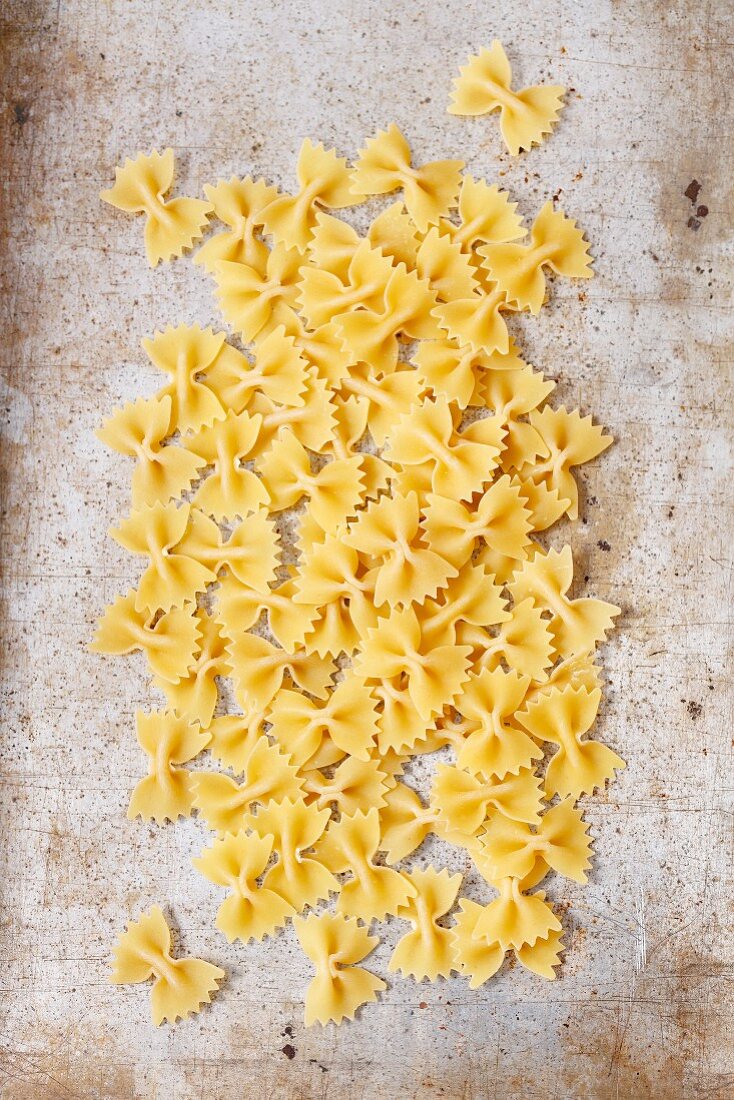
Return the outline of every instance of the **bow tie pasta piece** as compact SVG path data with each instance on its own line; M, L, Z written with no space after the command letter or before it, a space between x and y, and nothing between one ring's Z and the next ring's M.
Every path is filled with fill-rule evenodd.
M474 836L485 822L492 809L511 819L534 824L539 820L541 803L540 781L530 768L521 768L516 775L510 775L501 780L483 781L460 768L439 764L433 786L431 803L448 829L466 836Z
M151 992L151 1014L155 1027L166 1021L172 1023L200 1010L202 1004L209 1003L225 974L221 968L197 958L172 959L171 954L171 935L163 913L157 905L135 922L131 921L119 938L114 953L111 981L116 984L137 984L151 978L155 979Z
M428 600L421 610L420 616L422 636L432 645L460 642L477 643L477 633L470 628L475 627L487 628L511 620L511 614L507 609L501 586L495 583L495 576L484 564L468 561L440 594L440 600ZM482 646L487 644L487 637L480 635L479 641Z
M482 48L478 55L471 56L466 65L460 68L460 76L454 79L449 112L456 115L477 116L500 110L500 127L505 144L512 155L540 144L556 122L563 106L562 99L565 89L559 86L544 85L528 87L515 93L511 87L511 68L504 49L498 40L494 40L490 48Z
M546 797L551 798L555 795L578 798L585 794L591 794L614 776L615 770L625 768L625 762L607 746L590 739L582 740L595 721L601 697L600 689L590 691L585 688L567 687L546 692L528 705L527 710L518 712L517 719L531 735L541 741L549 741L560 746L551 759L546 772Z
M334 150L326 150L321 143L314 145L309 139L305 139L300 150L297 168L297 176L301 191L295 196L286 194L277 196L262 213L266 232L272 235L277 243L303 252L309 244L316 221L318 206L336 210L363 202L365 197L354 191L350 170L345 159L338 157Z
M523 465L519 471L519 477L525 483L541 486L569 501L566 510L570 520L578 520L578 487L570 468L593 460L611 445L613 437L605 434L599 426L593 424L591 416L582 418L578 410L569 413L563 405L556 409L547 406L541 410L531 410L529 418L530 424L537 430L547 450L548 457L539 462Z
M589 278L593 276L589 247L582 230L578 229L575 222L560 211L554 211L552 202L546 202L532 225L530 244L492 243L481 246L478 250L485 259L485 266L491 279L495 282L499 291L505 293L512 308L538 313L544 302L546 290L544 267L548 267L557 274L570 278Z
M176 683L185 677L195 658L200 632L194 604L190 603L179 609L172 610L157 617L148 611L137 611L135 607L137 593L131 589L125 596L118 596L106 610L99 623L96 635L89 647L92 652L120 655L140 651L145 652L151 671L163 680Z
M455 969L469 980L469 989L478 989L500 969L506 953L497 941L492 942L484 938L475 938L474 933L477 924L484 911L482 905L462 897L460 901L460 910L455 916L455 924L451 931L453 943L453 957ZM549 980L556 979L554 968L559 964L562 946L562 931L551 931L546 938L536 940L532 946L525 944L514 952L515 958L528 969Z
M259 511L249 515L245 521L237 525L227 539L223 538L219 526L207 515L198 508L191 508L188 528L176 549L210 568L218 574L225 568L240 584L259 592L267 592L270 584L275 580L280 552L277 530L265 511Z
M337 388L342 378L346 376L354 360L334 322L320 326L314 330L307 329L301 319L294 313L284 325L286 332L294 337L296 345L312 367L311 373L324 385ZM304 396L304 402L309 398Z
M378 810L374 807L367 812L358 811L350 816L343 814L338 822L332 822L318 848L318 858L335 874L350 872L352 877L343 883L336 910L348 917L352 916L368 922L374 919L382 920L389 914L396 914L416 893L416 888L405 875L390 868L376 865L373 861L380 842L380 830Z
M194 805L210 829L222 834L228 832L237 833L245 824L245 818L255 804L281 800L301 793L301 785L296 768L277 746L269 744L265 737L257 740L244 768L244 782L240 784L225 774L214 772L198 772L195 781Z
M217 704L218 696L217 677L225 678L231 674L231 668L227 653L228 640L224 633L219 619L200 608L197 614L200 637L198 652L184 676L174 683L159 677L154 677L153 684L164 692L169 706L189 719L199 721L204 728L208 727Z
M327 534L323 542L313 544L303 555L303 561L294 579L295 587L294 601L298 604L305 604L320 607L344 599L349 600L349 614L360 637L376 622L376 615L372 606L372 595L375 580L365 576L365 569L357 551L344 543L340 537Z
M480 289L474 294L447 302L440 302L432 312L441 329L460 345L467 345L475 352L508 354L510 344L510 337L502 312L515 308L508 300L504 289L498 287L486 293Z
M548 622L543 617L542 609L536 607L533 599L529 598L513 606L510 618L501 624L495 638L487 636L480 660L481 667L496 667L500 659L504 660L508 668L537 681L547 680L547 670L552 663L553 644Z
M443 396L447 401L455 403L461 411L470 406L481 406L492 407L482 391L482 382L486 372L507 358L510 375L508 386L512 391L513 378L517 364L514 356L489 355L480 351L475 351L468 345L461 346L449 337L437 340L425 340L418 345L412 361L425 386L432 389L436 398ZM504 373L499 368L496 373Z
M220 399L224 408L238 414L248 407L254 394L261 393L278 405L303 407L307 386L306 377L310 367L308 360L297 345L295 336L287 333L281 324L256 345L254 365L245 355L226 345L230 354L220 356L207 373L207 383Z
M402 610L392 610L389 617L378 622L377 626L369 630L358 655L356 667L360 675L378 680L405 675L410 698L422 719L430 719L452 703L469 677L468 667L471 650L469 646L444 645L432 648L427 647L422 638L420 623L413 608L409 607Z
M375 606L380 607L386 603L391 607L422 603L429 597L435 597L438 590L445 587L449 579L457 574L457 570L433 551L417 544L422 536L420 509L417 493L411 492L406 495L384 496L369 505L360 515L343 538L345 544L378 561L374 593Z
M329 695L325 703L314 701L296 692L281 691L273 702L270 713L273 735L300 765L308 762L320 748L327 737L342 751L360 760L368 760L377 732L377 704L368 687L355 674L348 674ZM296 749L295 753L290 749L291 744Z
M207 747L213 759L226 768L230 768L238 775L243 773L255 744L264 736L264 713L253 708L243 715L223 715L213 718L207 730L211 738Z
M237 577L224 577L219 590L219 614L228 637L234 639L254 627L263 611L267 612L269 631L287 654L294 655L304 648L305 640L318 617L318 609L304 605L298 606L293 603L294 587L293 581L289 580L274 588L254 588L244 585Z
M508 587L513 599L518 602L531 597L536 605L552 613L550 624L556 654L563 659L593 651L613 626L614 617L621 613L621 609L603 601L591 598L571 600L567 595L573 579L573 563L571 547L566 545L560 552L552 549L546 554L538 553L518 569Z
M441 817L434 806L425 807L416 792L403 783L398 782L385 796L385 805L380 811L381 840L379 848L386 853L386 863L395 864L416 850L431 831L447 842L472 852L481 850L481 838L477 835L469 835L452 830Z
M361 240L353 252L343 278L327 269L309 265L302 267L299 297L299 309L310 327L316 329L357 308L371 309L379 312L382 308L387 285L393 271L392 263L379 249L373 248L367 240Z
M159 392L159 396L170 398L171 410L169 430L184 433L195 431L224 417L225 410L208 382L209 374L220 360L241 354L225 342L225 333L215 333L210 329L203 330L198 326L179 325L142 339L142 345L152 364L170 377L171 382Z
M435 493L456 500L467 500L491 479L501 453L504 428L492 418L473 424L463 432L455 432L450 408L445 398L439 397L434 402L427 401L402 417L388 440L386 454L391 462L404 466L427 466L431 471L431 484Z
M413 924L413 930L402 937L396 946L388 965L389 971L399 970L405 977L412 976L419 982L427 978L431 983L439 977L449 977L453 968L452 938L449 930L438 925L437 920L448 912L454 904L463 879L461 874L450 875L447 869L439 871L430 866L424 869L415 869L405 876L416 889L416 895L398 911L398 917Z
M476 180L467 174L463 174L458 202L459 225L444 219L439 224L440 232L447 235L467 253L479 243L500 242L509 242L525 236L527 231L522 227L522 218L516 212L518 203L511 203L507 192L500 190L496 184L488 185L485 180Z
M385 793L389 788L391 778L387 773L387 764L385 760L378 760L361 761L352 756L348 756L338 765L331 778L327 778L320 770L305 773L304 786L309 795L314 795L319 808L335 806L341 815L352 815L358 812L366 812L375 807L379 808L384 805Z
M153 505L134 509L118 528L110 529L110 535L124 548L135 554L149 556L150 562L140 580L135 600L135 610L152 613L179 608L206 590L207 585L216 580L216 573L186 555L173 551L184 535L189 520L190 506L186 504L179 508L175 503L164 504L157 502Z
M364 493L361 459L355 456L327 463L315 475L311 471L310 459L306 450L290 429L282 429L269 449L260 459L258 466L270 498L269 508L272 513L293 507L305 494L309 499L309 509L316 522L326 533L334 534L340 525L355 513Z
M303 446L317 453L326 453L329 449L337 421L335 404L327 381L311 371L306 379L303 405L295 408L277 406L263 394L255 394L249 410L252 415L262 415L262 425L258 441L258 453L265 451L281 428L289 427Z
M246 943L252 940L260 941L284 926L295 911L289 903L272 890L257 884L257 879L264 871L270 859L273 846L273 836L263 837L240 830L237 834L228 833L217 840L197 858L192 859L193 866L207 879L217 885L226 887L231 891L219 907L215 923L230 944L237 939Z
M381 708L378 720L378 729L377 742L380 753L417 752L419 746L425 742L435 725L435 719L420 715L411 697L407 686L402 683L402 678L385 678L372 684L371 690Z
M272 724L269 732L283 752L290 756L291 761L303 771L320 766L314 762L332 747L327 725L323 720L324 711L312 700L298 691L282 687L268 709L268 721ZM334 763L345 755L333 745Z
M137 463L133 472L131 497L133 506L151 505L157 501L166 503L173 498L179 498L193 483L205 461L180 447L172 446L161 446L162 440L168 435L171 418L171 398L165 395L161 398L140 399L117 410L95 433L98 439L120 453L136 458Z
M194 257L194 263L202 265L208 272L213 273L217 262L221 260L257 266L266 262L268 250L264 242L256 236L256 229L263 225L263 210L277 197L277 189L261 179L253 180L250 176L240 179L234 176L229 181L219 180L216 186L206 185L204 191L207 198L212 205L213 215L229 229L215 234L201 246Z
M414 222L406 210L403 202L399 201L392 204L384 210L374 219L367 233L367 238L373 247L381 249L384 255L390 258L394 265L404 264L409 271L415 267L417 251L420 243L420 238Z
M457 500L448 499L448 495L427 494L425 528L427 541L434 550L457 567L461 566L471 557L476 541L480 540L498 552L519 562L523 561L531 544L529 533L531 529L530 513L518 487L512 483L508 475L503 475L485 491L473 509Z
M512 821L498 814L489 822L482 839L483 844L479 863L487 877L492 881L508 877L519 879L524 890L541 881L550 869L581 883L587 882L586 872L591 863L591 843L581 811L574 807L573 800L567 798L545 812L535 832L525 823Z
M555 382L545 381L542 374L535 372L527 366L510 374L504 371L492 370L485 372L481 384L483 402L506 426L505 444L500 460L503 470L513 473L523 467L548 457L548 448L538 430L532 424L518 418L537 408L554 388ZM527 498L527 482L520 484ZM531 500L533 495L531 491L527 502L532 513Z
M366 634L367 628L377 623L377 614L369 598L361 599L357 602L349 596L341 595L319 607L303 605L304 609L309 609L316 614L304 640L304 646L307 652L317 654L321 657L339 658L341 654L352 656ZM309 551L317 548L321 549L321 544L313 544Z
M262 338L283 323L288 331L295 322L294 310L297 303L297 292L303 258L300 252L278 245L267 254L266 261L256 266L228 261L218 261L214 266L214 277L217 288L216 295L222 314L235 331L246 341Z
M461 747L457 758L458 766L476 776L504 778L509 774L518 774L521 770L532 766L543 754L534 741L521 729L510 721L522 704L531 680L513 671L507 672L499 667L493 670L484 669L470 678L457 704L463 716L470 721L473 727Z
M589 652L584 654L576 655L561 662L554 666L546 680L531 685L526 697L527 703L556 688L561 690L567 686L578 688L583 687L590 691L601 687L601 669L595 662L595 653Z
M392 373L375 377L366 365L351 370L341 383L342 391L360 398L366 402L367 421L371 437L378 447L382 447L400 418L419 404L425 387L418 373L412 369L397 369Z
M469 298L474 294L477 284L474 269L467 254L463 252L459 243L454 241L448 236L440 233L438 227L432 227L424 237L417 251L415 262L416 270L420 278L427 281L439 301L447 302L459 298Z
M138 743L148 757L149 774L137 784L132 794L127 813L129 819L134 820L137 816L160 823L177 820L180 816L187 816L192 812L194 793L194 777L191 772L176 766L190 761L206 747L210 739L209 733L201 731L195 724L171 711L159 711L148 714L138 711L136 717Z
M538 940L544 940L553 932L559 933L563 930L560 922L543 896L523 894L517 878L504 878L494 884L499 892L499 897L485 906L475 925L473 938L499 944L503 951L510 949L517 951L524 946L533 947Z
M378 937L369 935L368 931L355 919L348 919L339 914L325 913L319 916L312 915L307 918L294 918L294 924L301 947L316 968L316 975L308 987L305 1002L305 1025L309 1026L317 1022L324 1025L330 1022L339 1023L346 1018L351 1020L361 1005L377 1000L377 993L386 988L386 982L355 964L363 960L379 942Z
M431 162L417 169L412 167L410 147L398 127L392 123L386 131L381 131L367 142L356 163L353 175L355 193L365 195L380 195L402 189L404 202L409 214L419 231L424 232L456 205L464 161L450 160Z
M313 907L340 889L337 879L317 858L304 854L315 847L324 833L330 818L330 809L321 809L314 803L307 804L303 799L286 798L281 802L272 801L249 818L248 823L261 837L273 836L273 848L278 855L278 862L271 867L264 879L263 886L274 892L288 902L293 911L300 913L307 907Z
M405 784L399 782L385 795L385 805L380 811L380 829L381 835L379 850L384 852L387 864L395 864L414 852L433 829L437 819L437 812L429 807L425 807L417 793Z
M307 249L308 258L315 269L328 272L336 276L343 283L347 282L350 263L362 239L353 227L339 218L319 211L315 218L315 223ZM303 268L302 273L309 269Z
M500 356L488 357L481 363L485 367L481 380L482 399L485 406L509 425L514 423L518 428L522 422L518 418L529 413L540 406L555 388L556 382L544 379L543 374L524 364L513 345L511 359L505 364ZM538 455L547 455L547 449L541 438Z
M169 148L162 155L155 151L148 155L141 154L134 161L127 159L124 165L116 168L114 187L100 192L100 198L118 209L128 212L145 213L147 217L144 234L146 253L150 266L154 267L161 261L180 256L202 236L212 206L211 202L188 198L177 198L166 202L163 197L172 186L174 174L174 151Z
M233 640L228 647L236 698L241 707L245 710L253 706L263 709L271 703L282 683L286 673L304 690L320 698L326 699L336 667L333 661L302 650L291 653L252 633L245 633Z
M398 363L398 334L417 340L436 338L441 334L441 328L435 317L436 298L427 280L421 280L416 272L408 271L402 264L392 270L385 288L383 305L377 309L358 309L343 313L335 318L338 329L355 361L367 363L376 372L391 373Z
M201 484L194 495L193 503L218 521L243 518L269 504L269 497L266 487L254 472L243 467L241 463L252 454L258 443L262 421L260 413L250 415L247 411L236 414L230 411L224 420L202 429L187 441L187 449L213 467L213 471Z

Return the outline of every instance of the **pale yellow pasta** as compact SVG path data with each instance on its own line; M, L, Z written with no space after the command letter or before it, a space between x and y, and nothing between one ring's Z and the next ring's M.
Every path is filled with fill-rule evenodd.
M544 85L525 88L517 92L511 89L511 68L502 45L496 39L489 49L482 49L479 54L471 57L455 80L449 112L458 115L480 115L499 110L501 131L509 152L515 155L522 149L530 149L532 145L541 143L545 134L550 132L563 105L562 99L565 89L559 86Z
M163 913L157 905L135 922L131 921L118 939L114 954L111 981L117 984L135 984L154 978L151 994L151 1015L156 1027L165 1022L173 1023L201 1010L202 1004L209 1003L226 973L220 968L197 958L174 959L171 955L171 935Z
M188 198L177 198L167 201L163 198L172 186L174 174L174 151L169 148L161 154L155 151L148 155L140 154L134 161L126 160L124 165L117 168L114 187L100 193L100 199L125 212L146 213L145 244L147 256L151 266L180 255L202 236L212 206L210 202Z
M413 926L391 939L387 971L424 982L460 975L475 989L497 973L508 953L533 973L553 979L562 949L563 926L538 885L554 873L584 883L591 863L591 839L576 800L604 787L624 761L590 734L602 698L597 652L620 609L574 591L572 549L537 538L564 517L577 520L581 506L574 468L599 456L612 441L589 416L551 405L555 382L525 362L517 343L519 311L536 315L547 297L546 273L581 279L592 275L588 241L572 219L546 203L527 232L513 197L495 183L463 173L460 159L415 164L405 136L394 124L368 141L353 164L308 138L300 148L293 194L280 193L265 180L233 177L204 189L209 203L164 198L174 170L171 152L126 163L107 199L125 209L146 211L146 242L151 260L181 252L200 236L209 214L223 224L194 257L213 283L222 316L234 335L185 323L157 332L142 344L163 385L155 396L130 401L104 421L97 437L131 462L131 511L111 533L121 546L145 560L141 580L104 611L91 648L104 654L142 652L167 709L138 715L138 738L148 770L132 787L128 814L163 826L189 814L214 833L193 864L220 894L215 925L228 942L275 939L290 921L316 973L305 995L305 1022L339 1023L373 1000L386 983L358 965L377 942L367 927L390 916ZM498 44L471 60L457 82L453 110L471 114L498 109L508 146L527 149L549 131L559 109L558 88L511 89L507 59ZM194 1011L217 986L212 971L171 960L166 923L157 909L124 934L113 981L154 978L155 1022ZM497 894L487 904L458 896L463 876L426 864L420 847L430 834L436 861L453 845ZM411 760L441 751L429 791L412 789ZM358 228L335 212L379 195L393 195Z

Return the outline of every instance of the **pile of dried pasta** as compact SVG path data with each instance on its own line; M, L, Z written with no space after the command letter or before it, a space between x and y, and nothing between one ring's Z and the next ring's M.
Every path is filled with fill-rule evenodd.
M103 199L122 210L145 213L145 246L151 264L180 255L202 236L212 216L225 226L202 245L193 259L211 273L222 314L241 345L217 331L179 324L142 342L166 382L157 395L116 410L97 434L105 444L134 460L131 511L110 534L145 565L138 585L105 610L92 648L107 654L143 650L166 707L137 715L137 737L149 769L132 793L128 816L163 823L196 813L212 836L193 866L225 893L215 924L229 942L275 936L290 920L316 974L306 993L306 1023L342 1020L385 988L385 981L359 966L378 941L372 925L391 915L407 925L388 966L419 981L459 972L474 989L497 972L509 952L525 967L552 979L562 948L562 924L539 886L550 871L584 882L591 842L576 800L602 786L624 762L610 749L588 737L601 700L595 650L619 609L595 599L571 599L572 550L544 550L535 535L579 511L573 468L598 456L612 442L589 418L548 403L555 384L525 363L507 328L513 312L539 312L547 292L546 272L577 279L591 275L587 242L573 221L547 202L527 231L505 191L465 174L457 159L418 165L396 125L370 139L353 164L306 140L298 158L296 192L284 195L262 180L232 179L204 189L208 199L164 198L173 181L173 151L127 160ZM153 977L152 1019L174 1021L208 1002L224 971L202 960L173 958L167 920L156 906L120 935L112 980L137 983ZM470 115L497 110L508 149L531 148L555 123L564 89L539 87L513 92L503 48L496 42L460 71L449 110ZM460 897L463 875L404 863L430 833L467 851L497 897L485 905ZM411 758L447 746L453 762L438 764L427 805L407 781ZM331 213L387 193L393 197L363 236ZM239 712L225 714L219 684L230 677ZM186 765L208 752L204 768Z

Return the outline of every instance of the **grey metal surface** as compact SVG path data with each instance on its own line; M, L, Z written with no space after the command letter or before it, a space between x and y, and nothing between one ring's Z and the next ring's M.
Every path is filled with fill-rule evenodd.
M276 3L154 0L7 0L2 6L2 405L2 739L0 769L0 1096L7 1098L365 1097L560 1098L733 1097L732 928L732 312L732 3L669 0L499 3L285 0ZM125 820L128 795L144 764L134 739L133 710L150 701L142 660L101 660L85 650L101 606L136 580L136 565L104 535L126 506L128 467L97 444L91 430L115 405L159 385L139 346L141 337L168 323L216 320L209 280L186 259L150 272L143 254L141 224L97 202L117 163L141 149L175 147L181 193L198 194L204 182L252 171L289 186L301 138L309 134L350 155L374 129L394 120L404 128L419 159L463 155L474 174L501 177L529 218L551 194L586 228L598 275L589 285L557 284L539 318L520 318L517 334L529 360L559 380L558 399L592 412L619 440L583 477L582 521L569 531L583 591L621 603L625 614L603 654L609 678L599 732L630 764L606 794L586 801L597 853L588 888L556 880L549 889L564 911L568 953L553 985L513 968L474 994L459 978L432 985L398 981L352 1025L303 1030L301 996L311 972L290 931L273 945L228 947L212 925L218 899L189 863L203 843L200 825L153 828ZM154 902L164 902L185 950L224 965L229 979L210 1009L174 1029L152 1030L144 987L114 988L106 982L109 947L126 920ZM467 54L501 37L522 83L550 80L572 88L559 128L543 147L514 161L501 153L496 119L456 119L445 113L450 79ZM382 974L399 929L394 921L372 964ZM427 853L462 868L463 860L437 848ZM683 194L694 178L702 187L695 203Z

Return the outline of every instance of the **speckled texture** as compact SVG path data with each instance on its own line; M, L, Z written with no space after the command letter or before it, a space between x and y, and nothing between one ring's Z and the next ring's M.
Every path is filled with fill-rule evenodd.
M468 5L458 0L280 0L277 4L160 0L6 0L1 12L4 79L1 122L3 341L2 545L3 723L0 799L2 918L0 1095L4 1098L187 1100L191 1097L381 1098L722 1098L734 1095L732 1000L731 446L732 4L723 1L531 0ZM528 216L553 194L591 236L598 277L588 285L557 284L540 318L521 318L517 335L530 360L559 380L559 398L596 414L619 442L583 476L582 521L572 532L582 590L624 605L620 628L603 652L609 678L600 733L630 764L607 794L586 801L598 852L589 888L553 880L549 892L562 905L569 949L559 982L548 984L515 968L474 994L458 979L429 986L399 981L352 1026L303 1031L301 995L310 972L291 931L274 945L229 948L212 926L218 898L188 862L203 840L196 822L160 829L125 820L127 798L143 763L134 739L132 711L149 700L142 660L100 660L85 649L101 606L135 580L136 566L104 533L126 505L127 468L95 442L91 430L113 406L158 384L139 347L140 337L170 322L215 319L207 276L184 260L151 272L144 261L141 223L101 205L96 198L126 154L173 145L183 192L198 194L204 181L252 171L287 185L302 137L308 134L351 153L368 133L394 119L407 132L420 159L462 154L475 174L501 174ZM107 984L109 944L127 919L156 900L165 903L183 949L226 966L228 982L210 1010L174 1029L151 1029L146 991ZM546 79L571 87L559 127L543 147L510 162L493 119L462 120L445 114L450 78L467 53L500 36L523 83ZM400 926L394 921L374 960L382 973ZM684 193L695 178L702 187L693 202Z

